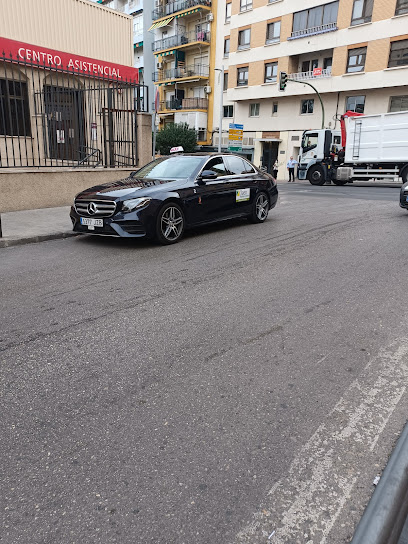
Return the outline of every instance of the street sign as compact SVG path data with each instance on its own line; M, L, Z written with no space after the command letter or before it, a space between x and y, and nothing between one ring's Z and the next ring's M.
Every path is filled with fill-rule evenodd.
M242 151L243 133L243 124L239 124L229 123L229 132L228 151Z

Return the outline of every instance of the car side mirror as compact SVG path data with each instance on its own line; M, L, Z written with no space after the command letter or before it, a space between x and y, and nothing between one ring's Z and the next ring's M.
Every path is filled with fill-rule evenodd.
M217 178L217 174L213 171L209 170L203 170L201 174L197 180L198 183L205 183L205 181L210 180L216 179Z

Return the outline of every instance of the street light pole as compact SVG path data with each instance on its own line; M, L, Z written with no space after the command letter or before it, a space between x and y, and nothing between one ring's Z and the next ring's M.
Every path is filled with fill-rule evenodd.
M219 120L219 137L218 148L218 152L221 153L222 130L223 108L223 96L224 74L224 66L223 66L219 69L215 68L215 71L219 71L220 73L220 99Z

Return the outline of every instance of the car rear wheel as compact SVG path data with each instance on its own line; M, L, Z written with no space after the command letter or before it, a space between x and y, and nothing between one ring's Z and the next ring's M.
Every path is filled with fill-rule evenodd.
M251 215L249 217L250 222L255 223L263 223L267 219L270 207L268 197L266 193L262 192L257 195L253 204Z
M160 244L167 245L178 242L184 233L185 221L183 212L180 206L173 202L165 204L158 214L156 226L156 239Z

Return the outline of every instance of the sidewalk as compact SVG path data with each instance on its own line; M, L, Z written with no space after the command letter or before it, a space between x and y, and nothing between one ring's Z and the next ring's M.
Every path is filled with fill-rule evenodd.
M11 212L6 212L0 214L3 237L0 238L0 248L54 239L63 238L76 235L72 230L72 224L69 215L70 206L64 207L50 208Z

